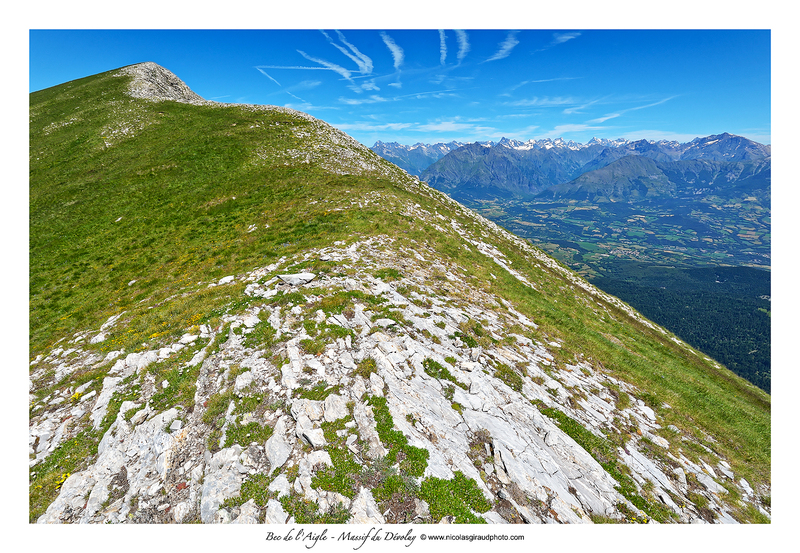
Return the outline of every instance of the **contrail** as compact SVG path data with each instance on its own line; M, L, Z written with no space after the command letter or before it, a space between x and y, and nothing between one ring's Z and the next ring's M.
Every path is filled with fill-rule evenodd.
M507 36L504 42L500 45L500 49L491 57L485 61L493 61L505 58L509 55L511 51L519 42L516 38L517 31L511 31Z
M279 82L264 71L261 67L257 66L256 69L264 75L274 82L280 87L282 87L282 86Z
M331 70L336 72L346 79L351 81L351 72L348 70L340 66L324 60L312 57L300 50L297 50L301 55L310 61L312 61L324 66L324 68Z
M404 60L404 53L401 47L399 47L389 35L384 32L381 32L380 35L384 42L391 52L393 57L395 70L399 70Z
M457 54L457 58L459 65L471 48L468 39L468 35L462 30L455 30L457 37L459 45L459 50Z

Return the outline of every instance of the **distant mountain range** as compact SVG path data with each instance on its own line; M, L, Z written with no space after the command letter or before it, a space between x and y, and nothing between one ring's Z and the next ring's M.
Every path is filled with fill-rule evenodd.
M409 146L395 142L385 143L378 140L370 149L377 154L398 166L410 174L418 176L432 164L450 152L462 147L464 143L459 142L439 143L431 145L419 143Z
M600 201L630 201L661 196L674 197L687 194L691 195L735 189L737 194L747 189L760 196L769 193L771 158L771 148L740 136L724 133L681 143L675 141L613 140L593 138L585 145L560 138L522 141L504 138L497 142L456 143L406 146L395 143L376 142L372 150L440 190L460 199L543 197Z
M677 161L657 161L643 155L623 157L602 168L587 172L570 182L553 186L539 193L539 198L587 200L591 202L614 201L633 201L663 197L674 198L713 194L726 199L743 196L754 196L764 203L769 203L771 169L769 158L748 162L741 161L733 162L709 161L700 159Z

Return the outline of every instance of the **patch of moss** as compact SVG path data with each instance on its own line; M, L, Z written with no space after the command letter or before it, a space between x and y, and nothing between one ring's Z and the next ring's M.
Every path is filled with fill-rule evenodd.
M340 436L339 432L347 429L346 424L353 420L352 415L330 422L326 421L320 424L329 447L325 448L331 457L332 467L326 467L316 472L312 478L312 487L328 491L333 491L352 499L358 491L357 481L364 468L355 459L346 445L346 437L353 430L349 430L347 434Z
M458 331L454 332L454 336L458 337L466 346L470 348L474 348L479 345L477 341L473 337L468 334L463 333Z
M226 499L221 506L227 508L240 506L253 498L255 504L261 508L265 507L270 499L276 496L278 492L272 492L267 488L272 481L272 476L262 474L250 474L245 479L241 486L240 496L238 496Z

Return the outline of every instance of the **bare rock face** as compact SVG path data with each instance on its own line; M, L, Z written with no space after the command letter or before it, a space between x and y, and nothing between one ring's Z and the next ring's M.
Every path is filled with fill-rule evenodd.
M171 100L185 103L198 104L206 101L194 92L180 79L170 71L152 62L146 62L122 68L121 73L135 77L128 91L132 97L154 100Z
M600 438L613 431L614 417L636 422L643 438L633 433L617 451L616 463L627 468L633 485L669 511L673 522L734 522L722 483L739 488L741 497L750 498L756 494L725 460L710 454L702 465L670 453L670 441L656 434L664 421L640 400L620 407L603 391L610 379L584 361L575 366L554 366L552 349L558 345L517 335L513 341L507 331L521 319L513 309L499 314L482 301L444 300L432 294L428 264L411 262L388 238L372 238L346 248L331 247L309 253L347 265L358 261L365 274L317 279L299 285L311 300L293 307L263 304L257 317L252 309L225 315L222 325L242 329L241 337L233 332L200 365L194 411L188 414L173 408L159 414L146 406L160 387L148 383L146 371L131 371L127 381L107 376L100 394L46 413L30 423L35 465L47 457L51 444L70 439L77 428L56 439L47 437L60 420L82 408L90 425L91 414L107 408L110 392L123 393L139 383L142 396L125 402L101 442L97 461L65 480L59 495L37 522L118 522L291 523L298 504L346 517L350 524L381 524L399 521L454 522L421 508L423 499L394 500L381 495L378 476L392 446L378 426L390 416L393 435L403 434L411 447L428 452L418 486L431 479L451 480L459 474L471 481L493 507L479 515L490 523L587 523L597 516L622 520L623 513L639 513L604 467L545 413L555 408ZM331 314L318 315L324 297L342 297L345 279L356 280L365 295L380 297L401 314L403 322L382 330L370 306L356 299L350 316L334 320L348 331L347 339L332 339L321 356L302 352L302 343L308 336L304 320L334 321ZM242 339L262 323L246 324L252 318L281 331L281 340L272 347L283 366L275 365ZM223 446L203 417L213 399L231 396L222 433L239 430L239 443ZM448 326L466 320L485 320L485 331L498 338L477 349L461 341ZM385 263L398 264L401 257L407 259L401 284L391 286L369 275ZM346 498L328 479L343 469L343 458L350 458L350 495ZM496 365L524 367L514 388L496 376ZM253 424L272 427L266 443L243 434L241 428ZM214 332L185 346L204 352ZM614 383L634 398L640 391L616 379ZM265 495L248 496L244 484L262 487ZM359 375L357 366L372 359L375 370ZM705 508L689 504L698 492L706 498ZM227 368L232 364L249 369L232 378ZM647 448L660 447L666 453L651 458L645 455ZM245 277L253 283L268 270L264 267ZM244 291L245 296L264 297L255 285ZM413 288L424 309L405 296ZM279 279L273 279L272 289L287 286ZM434 360L442 369L438 373L428 370ZM249 403L255 411L233 410ZM125 476L124 490L113 482ZM382 415L375 409L378 403L387 406ZM688 438L678 437L672 447Z

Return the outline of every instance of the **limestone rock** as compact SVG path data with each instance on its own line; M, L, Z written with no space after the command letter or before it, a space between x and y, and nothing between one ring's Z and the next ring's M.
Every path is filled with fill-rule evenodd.
M276 478L272 482L268 487L269 491L273 492L277 492L277 498L279 499L285 495L289 495L291 490L291 485L285 475L281 474Z
M323 419L324 413L324 402L320 401L304 399L296 399L291 406L291 411L292 417L296 420L303 415L312 421L319 421Z
M175 522L179 524L182 523L191 510L189 502L185 501L180 503L179 503L172 508L172 512Z
M275 499L270 499L267 504L265 516L265 524L284 524L291 523L290 517L285 511L281 503Z
M327 445L322 429L314 426L310 419L304 414L300 414L297 420L295 431L297 437L305 441L314 448L320 448Z
M239 374L236 378L234 388L235 392L240 392L252 384L254 380L254 375L252 371L247 371Z
M297 286L306 284L314 279L316 275L312 273L305 272L305 273L290 274L278 275L278 278L285 283L293 286Z
M267 441L265 445L265 452L269 462L270 470L274 470L282 466L288 459L291 454L292 448L291 444L287 441L285 433L286 433L287 417L281 417L276 424L273 430L273 433Z
M214 455L207 470L202 489L202 494L200 503L201 519L204 523L210 523L214 521L220 505L227 499L240 493L242 481L241 475L236 465L241 452L241 446L235 445L231 447L221 450Z
M250 499L241 506L239 516L230 523L235 524L258 524L259 513L259 509L255 503L254 499Z
M320 426L350 417L348 403L352 402L352 418L335 431L355 461L370 468L388 452L379 437L369 396L384 397L396 430L406 437L410 446L426 449L430 457L419 483L429 477L452 479L457 470L473 481L496 509L480 515L489 523L585 523L593 513L619 518L619 503L635 508L615 490L617 483L579 444L539 410L541 405L558 409L597 436L608 430L615 417L627 418L642 430L616 451L616 459L637 486L650 486L655 499L690 523L692 509L681 509L672 498L688 503L687 472L695 475L718 522L732 522L724 488L714 479L729 479L742 490L742 501L754 504L770 490L761 482L750 484L734 474L728 462L707 449L702 461L692 462L657 432L663 419L636 398L639 391L584 360L567 366L554 362L553 345L508 331L518 323L529 326L514 309L497 310L495 299L468 301L428 287L429 265L411 252L393 260L390 238L325 248L325 255L348 269L347 278L332 272L323 279L264 278L304 260L294 256L235 278L248 284L245 296L272 297L289 286L303 286L307 302L292 307L268 303L224 314L218 326L189 327L175 344L148 344L151 350L81 357L79 346L98 332L95 328L31 363L29 444L32 472L58 447L88 425L98 429L112 407L115 394L141 393L119 406L119 413L97 446L97 456L86 469L67 478L39 522L158 522L253 523L261 519L273 525L294 522L274 495L264 509L250 501L238 508L220 509L225 500L240 494L245 477L259 475L275 476L267 488L279 498L295 492L324 510L342 503L354 524L386 523L368 485L353 500L312 486L317 470L332 466L331 449ZM164 376L145 370L152 363L167 363L182 349L207 340L217 345L200 349L177 369L198 373L193 411L174 407L161 412ZM231 396L216 423L223 436L233 437L232 426L255 422L273 426L271 437L261 444L237 445L211 453L221 442L209 443L210 424L203 419L214 398ZM308 335L304 320L331 325L341 337L330 340L321 356L305 355L299 344ZM104 378L38 393L51 374L61 379L112 365ZM263 319L276 331L271 356L241 340ZM361 292L342 314L323 311L320 300L343 289ZM491 340L473 349L455 335L466 321L478 321ZM369 275L397 260L410 281L399 285L378 282ZM379 306L401 312L410 325L399 325L390 319L373 321L376 303L363 301L361 294L380 295ZM492 370L499 362L521 373L522 390L511 389ZM340 386L322 401L297 398L296 388L309 388ZM425 373L425 359L438 361L459 384ZM645 455L640 440L646 438L664 449L670 463ZM609 391L612 383L631 397L631 406L620 413ZM430 508L416 500L413 515L417 521L453 523L453 519L430 520ZM449 285L468 286L453 267L440 265ZM248 413L241 411L243 394L263 396L263 402ZM355 372L366 357L374 358L377 370L364 377ZM486 252L509 267L499 249L477 248ZM221 343L214 338L224 328L237 328ZM244 369L233 382L228 376L233 365Z
M385 520L378 507L370 491L366 488L362 487L358 495L353 501L350 509L351 517L348 521L349 524L385 524Z
M345 417L349 415L349 413L345 399L341 396L336 394L331 394L324 400L324 418L326 422L332 422Z

